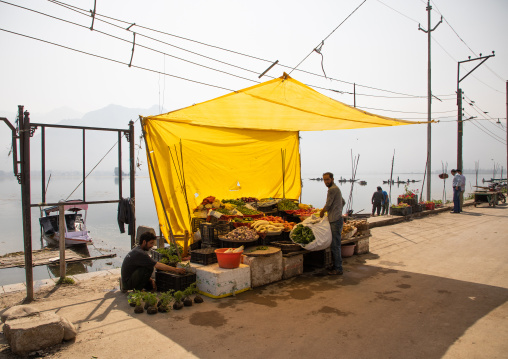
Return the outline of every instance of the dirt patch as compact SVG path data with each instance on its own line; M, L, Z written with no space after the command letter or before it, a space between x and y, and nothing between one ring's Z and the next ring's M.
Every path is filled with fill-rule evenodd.
M313 313L314 315L317 314L325 314L327 315L332 314L343 317L347 317L349 315L354 313L350 312L347 312L339 310L339 309L327 306L323 306L323 307Z
M198 326L210 327L217 328L224 325L228 322L223 315L218 311L212 310L214 311L201 312L197 312L192 314L189 319L190 324Z

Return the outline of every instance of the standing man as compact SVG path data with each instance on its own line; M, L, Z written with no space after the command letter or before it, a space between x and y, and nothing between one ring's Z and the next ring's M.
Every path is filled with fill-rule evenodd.
M453 210L451 213L460 213L460 194L461 190L460 185L460 178L455 169L451 169L451 173L453 176L452 182L453 192L453 201L454 205Z
M461 190L459 194L460 206L460 212L462 212L463 203L464 199L464 194L466 183L466 179L464 175L463 176L462 171L461 169L457 169L458 174L460 177L460 182L459 184L461 188Z
M374 214L376 211L378 216L380 215L382 200L383 202L383 195L382 188L379 186L378 185L377 190L373 195L371 201L373 205L372 210L372 216L374 216Z
M382 191L383 196L382 207L382 213L380 214L385 215L385 214L388 215L389 213L389 201L388 194L386 191Z
M148 252L155 244L156 236L151 232L145 232L140 236L139 245L133 248L125 257L121 268L121 278L122 290L156 290L156 286L155 282L151 277L154 267L160 270L167 271L178 274L185 274L185 269L172 267L162 263L158 262L151 258Z
M328 212L328 221L329 219L332 235L331 251L333 262L333 269L327 273L330 275L342 275L343 273L341 251L341 234L343 226L343 221L342 212L344 199L343 201L340 189L338 187L334 182L334 178L332 172L327 172L323 174L323 181L328 188L326 204L320 212L320 217L323 217L325 212Z

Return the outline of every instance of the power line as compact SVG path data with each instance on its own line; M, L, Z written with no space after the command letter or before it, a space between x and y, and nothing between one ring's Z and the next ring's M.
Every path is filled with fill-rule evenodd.
M430 1L433 3L437 10L440 15L444 17L443 18L446 23L452 30L455 34L460 40L462 42L463 42L466 47L475 55L477 55L477 53L471 49L471 47L462 39L451 25L442 14L439 10L437 6L433 0ZM502 81L505 82L505 79L504 79L500 76L487 65L485 65L492 73Z
M504 145L506 145L506 142L500 140L491 135L478 126L473 122L470 123L472 124L483 132L489 136L493 139L503 144Z
M337 29L355 13L366 1L367 0L364 0L361 4L356 7L341 23L328 35L315 47L312 49L310 53L293 68L289 73L290 74L304 62L320 45L321 43L321 47L324 43L324 41L328 39Z
M226 71L221 70L217 69L182 58L166 53L144 45L137 43L136 46L150 50L176 59L182 61L201 67L206 68L210 70L219 72L235 77L245 80L257 83L261 82L254 80L233 74ZM64 19L45 13L18 5L7 2L3 0L0 0L0 2L10 5L51 18L57 20L77 26L82 28L89 29L88 27L68 20ZM94 31L101 34L127 43L131 43L131 40L127 40L111 34L102 31L95 28ZM145 35L139 34L140 37ZM258 74L254 71L250 71L252 72ZM171 46L171 44L166 44ZM233 66L235 65L227 64Z
M191 64L229 75L235 77L256 83L260 83L259 81L253 80L224 71L178 57L138 43L138 46L161 54L166 55ZM32 9L9 3L3 0L0 0L0 2L10 5L45 16L61 21L83 28L89 29L88 27L74 22L51 15ZM162 43L206 58L253 73L257 74L257 72L212 58L165 42L154 38L139 34L139 35ZM426 96L410 97L406 96L404 97L386 96L374 95L357 93L354 95L388 98L426 98ZM94 30L99 33L127 43L131 43L131 40L127 40L110 34L95 28ZM342 93L345 93L353 95L355 93L326 88L315 85L308 85L310 86L324 90ZM124 30L128 30L111 23L106 22L106 23ZM72 9L71 10L83 15L80 11ZM450 95L442 95L446 97ZM269 76L267 76L273 78L275 77Z
M272 63L272 60L263 59L255 56L231 50L221 47L191 39L144 26L131 22L96 13L95 17L97 21L101 21L112 26L123 29L130 32L134 32L130 28L132 26L138 27L146 30L155 32L169 36L196 43L205 46L236 54L265 62ZM328 77L329 80L331 80L347 84L365 88L409 97L426 98L426 96L422 96L393 91L346 81L334 78ZM79 13L82 15L89 17L89 11L57 0L47 0L54 4ZM115 24L99 19L102 17L130 25L129 28L124 28ZM326 78L323 75L300 69L294 69L297 71L321 78ZM141 35L153 40L161 42L163 43L192 53L192 51L185 49L145 35ZM251 72L258 73L254 71L246 69L211 58L210 59ZM291 66L279 63L275 66L279 66L290 70ZM448 95L436 95L439 97ZM198 54L198 56L203 56L205 55Z
M366 107L362 106L357 106L357 108L361 108L365 109L381 111L394 112L400 113L419 114L427 114L424 112L413 112L407 111L391 110L375 108ZM446 113L455 112L455 110L449 110L451 111L433 112L434 113Z
M494 139L503 141L504 139L501 137L495 134L489 130L479 122L478 121L478 125L482 126L480 127L476 125L475 126ZM469 120L470 122L474 124L473 122L474 120L470 114L465 111L464 111L467 115L471 117Z
M396 12L410 20L416 23L420 23L418 21L406 15L390 6L379 0L376 0L380 3L392 10Z
M76 52L99 58L105 60L124 65L128 66L129 64L121 61L94 54L52 42L27 35L0 28L0 31L2 31L23 37L38 41L59 47ZM134 65L131 65L131 67L171 77L195 83L224 90L231 92L235 92L237 91L220 86L207 83L186 78L180 76L174 75L143 67Z

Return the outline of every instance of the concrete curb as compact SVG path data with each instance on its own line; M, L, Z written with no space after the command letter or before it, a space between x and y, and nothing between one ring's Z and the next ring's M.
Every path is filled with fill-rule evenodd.
M415 218L419 218L435 214L451 211L454 207L449 205L437 209L424 211L405 216L394 216L385 219L372 222L369 222L369 228L381 227L384 226L391 225L411 220ZM474 205L474 201L468 201L463 203L463 207L469 207Z
M99 277L103 277L111 275L120 275L121 270L122 269L118 268L106 270L68 276L66 276L73 279L77 282L81 282L94 278ZM0 286L0 294L8 294L21 291L26 291L26 285L23 281L23 283L12 284ZM38 280L34 281L34 292L46 287L50 287L55 286L58 279L49 278L49 279Z

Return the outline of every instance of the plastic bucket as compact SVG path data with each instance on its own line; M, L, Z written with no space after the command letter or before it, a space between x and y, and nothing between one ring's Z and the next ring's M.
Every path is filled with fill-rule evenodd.
M216 249L215 252L217 257L217 261L220 268L231 269L238 268L240 264L241 258L243 251L236 253L223 253L229 248L219 248L221 249Z
M344 257L349 257L353 256L355 247L356 246L354 243L350 243L341 246L341 257L346 258Z

